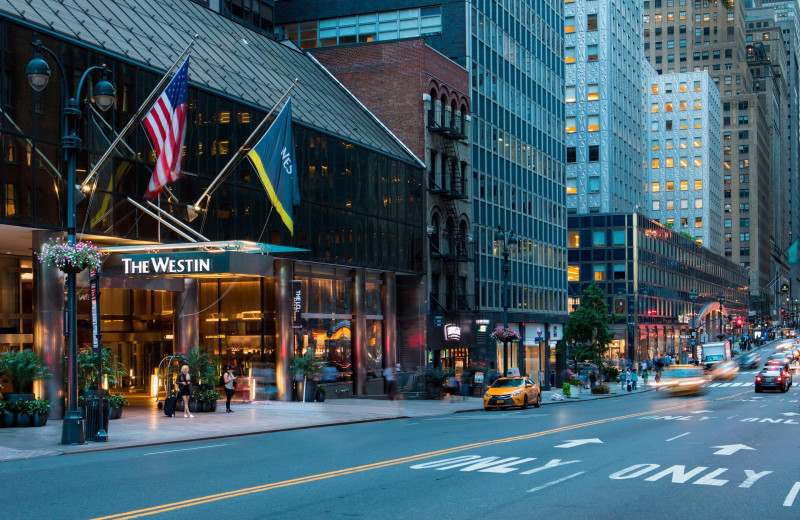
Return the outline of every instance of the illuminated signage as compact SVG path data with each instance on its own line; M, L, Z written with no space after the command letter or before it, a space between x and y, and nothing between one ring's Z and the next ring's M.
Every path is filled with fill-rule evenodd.
M302 284L300 280L292 280L292 294L293 316L293 328L302 328L302 323L301 317L302 313Z
M461 340L461 327L457 325L448 325L444 327L445 339L448 340Z
M179 274L202 273L211 273L211 258L173 258L169 256L159 255L143 259L122 258L123 270L123 274Z

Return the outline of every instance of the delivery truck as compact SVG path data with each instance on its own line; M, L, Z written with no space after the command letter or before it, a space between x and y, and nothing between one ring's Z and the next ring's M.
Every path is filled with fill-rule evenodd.
M707 370L711 368L711 366L723 361L728 361L732 359L731 354L730 341L721 342L707 343L702 346L702 363Z

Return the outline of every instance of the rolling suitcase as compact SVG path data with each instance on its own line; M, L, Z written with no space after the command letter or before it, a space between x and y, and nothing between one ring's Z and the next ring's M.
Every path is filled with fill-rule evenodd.
M166 416L170 417L174 417L176 408L176 404L178 397L176 396L170 396L165 399L164 406L164 412Z

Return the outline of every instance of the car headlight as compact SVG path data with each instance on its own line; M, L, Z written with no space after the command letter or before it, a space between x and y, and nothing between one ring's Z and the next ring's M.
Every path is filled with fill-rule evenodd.
M513 396L518 396L522 394L522 390L519 390L510 394Z
M486 393L484 396L484 398L491 398L492 396L490 394Z

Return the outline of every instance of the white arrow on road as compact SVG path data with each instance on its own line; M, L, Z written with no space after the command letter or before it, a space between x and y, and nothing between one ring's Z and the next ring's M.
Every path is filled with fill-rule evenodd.
M695 414L708 413L712 413L712 411L710 410L700 410L696 411L693 411L689 413Z
M587 439L569 440L563 444L554 447L556 448L570 448L586 444L595 443L604 443L600 439L596 438L591 439Z
M786 412L788 413L783 413L780 415L789 416L796 416L800 415L800 414L792 412Z
M717 451L713 453L716 455L730 455L735 453L740 450L754 450L754 448L741 444L735 444L733 445L713 446L710 448L721 448Z

